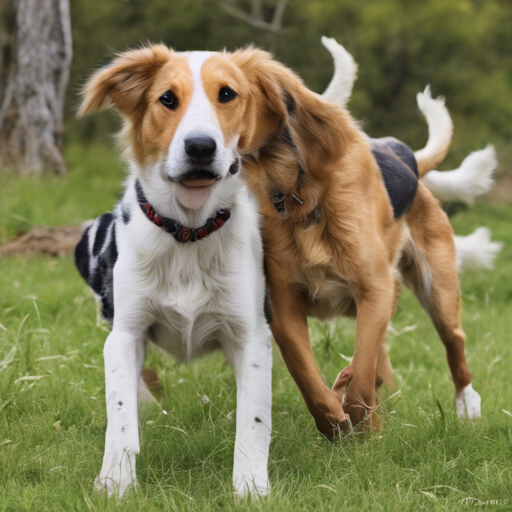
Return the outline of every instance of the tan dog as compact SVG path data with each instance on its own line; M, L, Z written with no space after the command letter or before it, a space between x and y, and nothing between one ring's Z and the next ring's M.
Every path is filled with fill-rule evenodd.
M375 387L386 381L392 381L392 370L383 342L399 296L401 278L413 291L431 318L446 348L449 365L455 385L458 416L480 417L480 396L471 388L472 377L464 356L465 335L460 322L460 296L452 229L446 216L428 189L417 179L436 166L445 156L451 140L451 130L434 137L437 141L415 155L404 145L394 139L372 141L364 134L345 109L331 104L307 89L294 74L262 51L246 50L234 55L238 61L249 63L256 71L260 109L258 127L267 122L267 142L253 155L243 160L250 188L258 199L264 216L263 229L267 279L274 319L271 327L284 359L322 433L330 437L340 428L349 429L348 414L353 424L371 425L371 412L375 406ZM327 318L338 315L357 316L357 330L353 362L338 377L332 390L327 387L315 362L309 339L307 317Z

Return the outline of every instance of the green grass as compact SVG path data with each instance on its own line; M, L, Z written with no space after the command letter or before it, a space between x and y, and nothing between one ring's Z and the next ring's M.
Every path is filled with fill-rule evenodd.
M112 209L118 199L124 174L122 165L114 152L103 145L92 144L84 147L72 145L65 155L70 172L65 178L54 176L35 176L19 177L0 171L0 244L13 236L27 231L37 224L53 225L76 224Z
M159 369L164 389L161 401L167 417L152 405L141 411L142 450L136 465L140 489L126 496L121 505L93 492L93 481L101 466L106 421L102 351L106 332L96 325L95 305L87 287L75 270L71 258L0 259L0 511L51 511L92 510L155 511L166 510L373 511L464 510L475 505L465 498L501 501L479 507L494 510L512 509L512 229L512 207L482 204L453 218L457 231L464 235L480 225L491 226L494 238L507 242L495 271L462 276L464 327L468 336L467 353L475 384L483 399L483 419L475 424L460 424L454 415L453 388L441 343L413 296L405 289L392 325L397 333L388 342L400 393L382 406L383 431L363 439L330 444L320 436L276 350L273 377L273 428L269 467L273 496L259 501L237 501L230 486L235 433L233 414L236 404L234 373L219 354L185 366L152 349L147 365ZM66 180L0 177L1 235L2 240L35 223L56 224L78 222L110 209L118 196L122 172L112 152L94 145L87 149L73 148L67 156L71 171ZM331 384L353 350L355 326L352 321L341 319L328 323L310 322L315 355L327 382ZM28 376L43 377L38 380L18 380Z

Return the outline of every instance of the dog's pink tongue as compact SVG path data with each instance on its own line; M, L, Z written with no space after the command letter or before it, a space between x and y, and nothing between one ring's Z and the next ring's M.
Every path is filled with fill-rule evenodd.
M177 197L179 201L184 207L192 209L196 209L202 206L207 199L209 195L210 191L210 186L185 186L181 184L177 183L176 188Z
M212 185L217 180L213 179L187 179L181 181L181 184L187 187L203 187Z

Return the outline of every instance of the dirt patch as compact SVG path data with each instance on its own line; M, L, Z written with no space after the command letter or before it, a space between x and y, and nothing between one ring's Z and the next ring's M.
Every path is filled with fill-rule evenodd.
M0 257L11 256L20 256L24 257L33 256L39 254L44 254L52 256L67 256L73 254L75 248L81 237L85 227L83 226L63 226L53 227L39 226L24 234L16 237L10 240L6 243L0 246Z

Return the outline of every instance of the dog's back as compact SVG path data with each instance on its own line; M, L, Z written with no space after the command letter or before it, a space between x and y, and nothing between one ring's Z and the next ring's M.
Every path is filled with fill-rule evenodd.
M372 152L380 170L393 210L394 217L399 218L406 214L409 210L417 192L418 186L418 167L414 153L407 145L392 137L385 137L387 138L372 139L371 144Z

